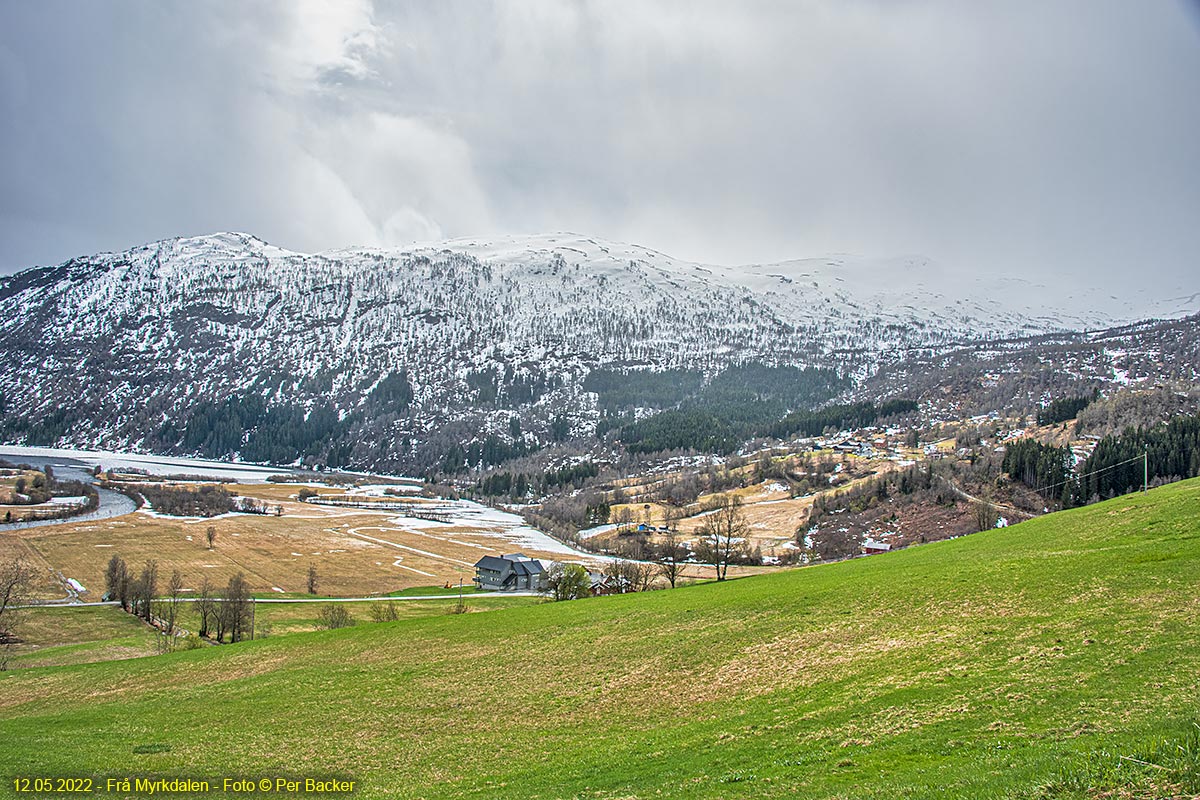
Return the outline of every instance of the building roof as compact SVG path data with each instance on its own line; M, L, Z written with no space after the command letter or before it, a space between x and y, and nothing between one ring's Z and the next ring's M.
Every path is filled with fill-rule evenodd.
M488 555L481 558L475 565L476 569L486 569L501 572L508 570L511 566L512 562L500 557Z
M494 570L503 574L511 570L519 575L538 575L547 571L539 561L519 553L500 556L483 556L475 565L476 569Z

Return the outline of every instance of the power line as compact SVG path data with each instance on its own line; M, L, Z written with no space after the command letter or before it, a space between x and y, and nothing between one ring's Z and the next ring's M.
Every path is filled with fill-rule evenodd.
M1098 474L1133 462L1146 460L1148 456L1144 454L1101 468L1097 469L1051 485L1034 489L1040 494L1051 489L1057 488L1075 481L1081 481L1083 478Z

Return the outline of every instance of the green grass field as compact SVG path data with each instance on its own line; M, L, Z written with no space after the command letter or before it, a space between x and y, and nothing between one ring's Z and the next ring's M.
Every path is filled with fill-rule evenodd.
M661 592L375 624L119 662L24 669L0 675L0 774L7 776L343 776L357 780L359 797L596 798L721 797L953 798L1190 797L1200 788L1200 481L1190 481L1003 529L851 562Z
M11 651L9 669L39 666L53 666L142 657L157 654L155 631L116 607L100 607L32 608L23 610L20 628L22 643ZM264 638L314 631L320 629L319 615L325 604L321 602L256 603L254 618L258 636ZM454 613L458 597L446 596L442 587L419 587L403 592L406 597L433 597L437 599L414 601L385 601L401 620ZM467 613L513 608L545 602L539 597L478 596L473 592L463 596ZM195 633L200 626L194 603L180 603L177 624L186 632ZM356 624L373 624L372 610L375 602L342 603Z
M265 630L272 636L309 632L319 628L318 617L325 604L320 602L305 603L258 603L255 607L255 622L260 634ZM412 619L449 614L457 604L457 597L449 597L412 591L403 596L435 596L439 599L414 601L377 601L393 607L399 619ZM491 611L535 604L543 601L538 597L469 596L464 593L464 604L469 612ZM341 603L357 624L373 624L371 613L374 602ZM200 627L194 604L182 604L179 625L190 632L195 632Z
M152 655L156 652L154 631L140 621L114 607L82 607L30 609L23 611L19 630L23 641L13 652L9 665L10 669L103 661Z

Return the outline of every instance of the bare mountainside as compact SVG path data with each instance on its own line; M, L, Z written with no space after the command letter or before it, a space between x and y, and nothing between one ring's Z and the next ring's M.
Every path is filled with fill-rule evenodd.
M600 412L586 377L598 369L689 370L709 376L732 364L827 368L848 381L859 381L902 353L946 351L967 342L1102 327L1146 317L1175 317L1195 311L1196 298L1113 297L1094 290L1068 299L1017 279L960 279L922 258L875 259L841 256L736 268L682 262L645 248L568 234L449 241L404 249L351 249L308 255L282 250L247 234L223 233L171 240L26 271L0 280L4 438L15 443L99 446L339 465L424 467L439 463L451 446L492 442L491 463L551 440L592 434Z

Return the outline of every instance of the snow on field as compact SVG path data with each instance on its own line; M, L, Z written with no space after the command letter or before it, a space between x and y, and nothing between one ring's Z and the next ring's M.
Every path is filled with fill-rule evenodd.
M227 512L207 517L199 516L185 516L164 514L153 510L151 506L147 505L138 510L140 514L154 518L189 524L193 524L207 522L218 519L240 517L246 515L236 512Z
M389 496L388 492L415 493L420 492L423 487L419 484L368 484L347 489L346 494L353 496L382 497Z
M549 553L593 560L606 560L606 557L576 549L530 526L518 515L492 508L471 501L461 500L439 504L436 510L450 514L449 525L474 528L473 535L497 538L497 549L506 552L514 552L525 549L542 553ZM400 516L390 521L397 526L412 528L437 529L448 524Z
M287 473L288 469L194 459L122 453L99 450L80 450L0 445L0 458L16 462L29 459L61 459L79 461L91 466L101 466L106 469L139 469L153 475L188 474L244 483L264 483L269 476Z
M601 534L609 532L619 527L617 524L605 524L582 530L579 533L579 538L585 540Z

